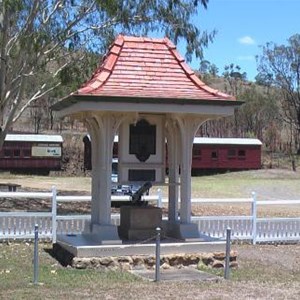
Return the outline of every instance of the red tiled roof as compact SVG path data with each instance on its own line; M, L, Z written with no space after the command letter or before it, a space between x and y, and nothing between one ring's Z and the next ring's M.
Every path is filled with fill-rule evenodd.
M91 79L87 82L76 92L72 95L86 95L119 97L152 98L196 99L201 100L236 100L232 96L222 93L209 87L205 84L197 77L177 51L173 43L167 38L161 39L157 39L137 37L132 37L119 35L111 47L108 53L105 57L101 66L96 70Z

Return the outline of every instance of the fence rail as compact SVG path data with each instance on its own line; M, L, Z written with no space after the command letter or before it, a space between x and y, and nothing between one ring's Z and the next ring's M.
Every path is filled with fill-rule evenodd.
M197 224L200 232L210 237L221 239L225 239L226 235L226 230L229 226L232 231L232 239L251 240L254 244L258 242L300 241L300 217L294 217L280 218L276 217L262 218L257 218L257 210L259 206L272 205L300 205L300 200L256 200L256 196L254 192L250 198L221 199L211 198L202 198L192 199L192 203L197 205L206 204L224 204L228 203L243 204L249 204L251 209L251 214L246 216L192 216L191 221ZM0 192L0 198L14 198L46 199L51 200L51 211L47 212L26 212L22 211L6 212L0 212L0 239L16 239L21 238L26 239L33 238L34 234L34 225L39 224L39 234L40 238L46 238L56 242L56 238L57 234L77 234L83 231L88 221L90 221L90 215L57 215L57 209L58 203L91 201L91 196L58 196L54 187L51 192L25 193L27 192ZM161 207L163 203L168 203L167 199L163 199L160 190L156 195L144 196L144 200L155 203ZM112 201L130 201L130 196L112 196ZM111 218L112 224L119 225L120 219L119 214L112 214Z

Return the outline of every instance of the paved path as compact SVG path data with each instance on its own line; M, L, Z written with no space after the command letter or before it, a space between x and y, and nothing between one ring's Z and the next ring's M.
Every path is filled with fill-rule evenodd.
M185 268L179 269L175 268L173 269L161 270L160 275L160 280L163 281L196 281L194 280L202 281L213 281L217 282L221 280L222 280L222 278L196 269L189 267L191 268ZM135 275L144 279L152 281L155 281L155 270L132 270L131 272Z

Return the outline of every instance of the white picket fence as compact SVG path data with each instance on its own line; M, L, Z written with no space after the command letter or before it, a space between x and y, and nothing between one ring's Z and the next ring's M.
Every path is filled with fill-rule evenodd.
M251 240L254 244L258 242L282 242L287 241L300 242L300 217L276 218L278 217L262 218L257 218L257 207L267 205L300 205L300 200L277 200L257 201L254 192L250 198L228 199L193 199L191 203L200 205L203 204L247 204L251 205L251 214L247 216L193 216L192 221L198 225L200 232L212 238L225 239L226 235L226 230L229 226L232 230L232 239L241 240ZM76 234L82 232L87 221L90 220L90 215L57 215L57 205L64 202L87 201L91 201L91 196L62 196L58 195L54 187L51 192L40 192L36 193L24 192L0 192L0 199L4 198L29 199L47 199L52 201L52 207L51 211L45 212L27 212L22 211L4 212L0 212L0 240L15 239L31 239L34 235L34 225L39 224L39 237L42 239L50 239L55 244L57 234ZM160 206L167 202L167 199L163 199L160 190L156 195L144 196L144 200L155 203ZM130 196L112 196L112 201L130 201ZM112 214L112 224L119 225L120 219L119 214Z

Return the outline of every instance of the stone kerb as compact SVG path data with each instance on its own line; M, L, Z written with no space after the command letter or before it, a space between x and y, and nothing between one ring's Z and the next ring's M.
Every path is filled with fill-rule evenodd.
M110 257L104 257L82 258L74 257L69 264L74 268L81 269L92 269L115 270L123 270L125 271L135 269L155 269L155 256L128 256L114 257ZM225 252L214 252L212 253L186 254L177 254L161 256L161 269L180 268L191 266L200 268L204 267L217 268L224 268L225 264ZM231 251L230 256L230 267L237 267L238 265L237 259L238 253L235 251Z

